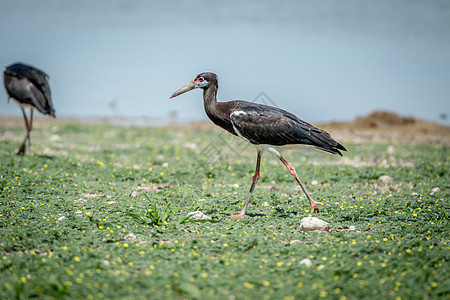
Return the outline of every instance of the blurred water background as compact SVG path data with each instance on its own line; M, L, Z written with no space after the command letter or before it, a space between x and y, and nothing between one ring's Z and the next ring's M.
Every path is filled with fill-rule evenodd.
M166 120L193 121L206 119L199 90L168 101L170 95L201 71L213 71L219 75L219 100L243 99L253 101L262 91L275 104L311 122L346 121L375 110L384 110L450 125L447 116L450 112L450 1L384 0L301 1L297 0L200 1L90 0L0 0L0 67L18 61L34 65L49 74L57 116L77 118L120 117L136 120ZM13 103L8 104L5 89L0 87L0 116L21 116L20 109Z

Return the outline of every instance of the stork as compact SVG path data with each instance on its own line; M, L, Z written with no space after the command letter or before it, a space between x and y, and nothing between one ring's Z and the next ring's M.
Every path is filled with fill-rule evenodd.
M22 111L27 132L24 140L17 154L21 155L25 154L26 146L27 140L30 149L31 148L30 133L32 131L33 123L33 110L36 108L45 115L50 115L55 118L55 112L51 98L51 93L48 81L49 76L42 71L34 67L21 63L15 63L4 68L4 84L9 97L8 100L11 98L15 100L19 105ZM26 106L30 108L30 116L28 120L25 110Z
M288 163L279 152L284 149L306 148L319 150L334 154L342 155L341 150L346 151L345 147L336 141L325 131L317 128L299 118L293 114L278 108L239 100L224 102L217 102L218 81L217 74L206 72L198 75L192 80L171 95L170 99L189 91L198 88L203 89L204 108L207 115L212 122L230 133L254 145L257 151L256 169L252 179L252 183L241 213L229 216L239 218L244 216L255 186L260 176L260 165L262 154L266 150L276 155L286 167L290 173L294 177L309 201L311 208L311 212L319 212L318 205L324 204L313 200L300 180L293 166Z

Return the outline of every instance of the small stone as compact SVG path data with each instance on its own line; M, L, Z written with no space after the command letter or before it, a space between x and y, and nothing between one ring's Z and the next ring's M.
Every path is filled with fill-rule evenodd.
M67 218L64 216L60 217L59 216L58 221L66 220L65 219Z
M391 145L387 147L387 152L389 156L391 156L395 154L395 147Z
M384 183L388 183L393 181L393 178L387 175L383 175L379 177L378 180L382 181Z
M430 195L433 195L439 192L440 192L440 188L438 187L434 187L436 188L431 189L431 191Z
M267 207L271 205L267 202L265 202L261 205L264 207Z
M190 216L189 220L209 220L213 219L211 217L204 214L200 211L193 211L195 212L190 212L189 211L188 216Z
M51 142L59 141L61 139L60 136L55 134L56 135L51 135L49 139Z
M127 234L124 238L126 240L130 240L128 239L135 240L136 238L136 236L132 233Z
M352 226L349 227L349 231L355 231L356 229L356 227L352 225Z
M411 195L413 196L417 196L419 194L416 192L412 192Z
M311 266L312 265L312 261L308 258L305 258L303 259L298 263L303 264L307 266Z
M316 217L306 217L301 220L300 229L300 230L307 231L312 231L316 230L323 231L328 231L330 228L330 224Z
M312 180L310 184L313 185L318 185L319 183L317 180L313 180L313 182Z
M186 143L182 145L183 149L193 151L197 149L197 147L198 149L197 144L191 143Z

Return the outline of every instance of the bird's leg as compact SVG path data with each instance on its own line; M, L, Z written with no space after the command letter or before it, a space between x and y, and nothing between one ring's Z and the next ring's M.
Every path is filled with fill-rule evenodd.
M254 175L253 174L252 184L245 202L243 208L239 214L231 215L229 216L232 217L239 218L244 216L251 197L254 189L258 180L260 176L260 163L262 155L263 150L258 150L257 152L257 156L256 169Z
M22 144L17 153L17 155L23 155L25 152L26 147L26 143L29 138L30 126L28 119L25 112L24 108L21 105L21 108L23 115L27 132L24 140Z
M30 109L30 117L29 128L27 136L28 141L28 145L30 153L31 153L31 143L30 134L33 128L33 113L34 111L32 106Z
M279 157L278 155L279 158L287 168L289 171L291 175L293 175L300 186L304 193L308 199L310 203L311 207L311 212L319 212L317 205L323 205L323 203L314 201L310 196L307 191L305 187L300 180L296 172L294 167L289 164L280 154Z

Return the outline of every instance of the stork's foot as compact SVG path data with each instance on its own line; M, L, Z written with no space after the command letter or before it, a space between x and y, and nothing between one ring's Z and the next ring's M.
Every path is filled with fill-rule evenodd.
M314 201L314 202L311 203L311 213L318 213L320 212L318 207L316 206L319 205L324 205L324 203Z
M241 218L245 216L244 214L238 213L240 214L231 215L228 217L235 218Z

